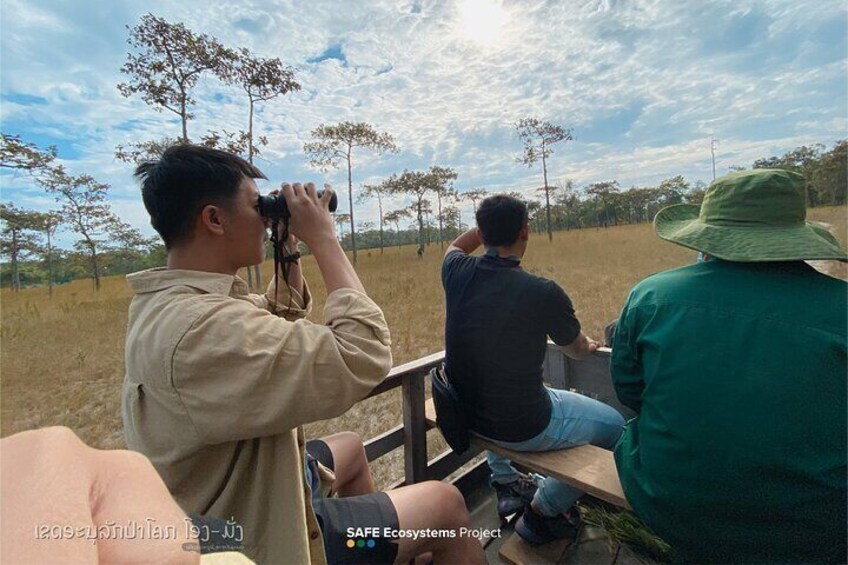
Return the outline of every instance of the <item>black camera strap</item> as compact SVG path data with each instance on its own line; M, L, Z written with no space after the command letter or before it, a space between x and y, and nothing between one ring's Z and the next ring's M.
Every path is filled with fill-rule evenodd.
M278 294L279 278L279 274L282 274L286 286L289 290L289 301L288 308L290 309L292 305L293 297L291 286L289 282L289 273L292 263L301 257L298 251L288 255L285 243L288 238L289 233L287 221L283 220L283 231L282 238L279 237L279 219L273 219L271 226L271 240L273 248L274 260L275 287L274 292L275 305Z

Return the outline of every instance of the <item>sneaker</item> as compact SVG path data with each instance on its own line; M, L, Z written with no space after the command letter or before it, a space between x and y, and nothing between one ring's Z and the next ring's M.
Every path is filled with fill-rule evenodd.
M534 511L529 503L515 526L515 532L526 542L532 545L539 545L561 539L569 539L573 541L576 537L581 523L579 512L575 506L571 507L566 513L551 517L543 516Z
M512 482L503 484L493 483L497 496L498 502L497 509L499 517L503 519L513 514L522 512L525 506L531 502L536 492L538 485L535 477L522 474L519 478Z

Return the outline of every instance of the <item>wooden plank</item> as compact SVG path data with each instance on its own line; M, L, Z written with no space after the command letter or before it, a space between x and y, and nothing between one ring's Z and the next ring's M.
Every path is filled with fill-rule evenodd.
M560 562L572 541L567 539L558 540L538 546L530 545L523 541L517 533L513 533L503 544L498 555L507 563L514 565L530 565L555 564Z
M612 452L592 445L584 445L568 449L540 452L518 452L503 448L472 434L472 443L479 448L492 451L528 468L545 475L552 476L595 497L620 507L630 509L619 480ZM431 398L424 407L427 420L435 423L435 408Z
M370 398L374 397L401 386L402 384L402 376L396 376L392 377L388 377L385 379L370 392L365 398Z
M506 449L478 437L472 440L478 446L496 453L545 475L552 476L567 484L571 485L600 499L620 507L630 509L619 480L612 452L592 445L584 445L568 449L540 452L519 452Z
M427 480L427 451L424 386L424 374L406 374L403 377L402 393L403 399L404 457L405 480L407 485Z
M386 378L370 392L366 398L370 398L402 385L403 377L412 374L424 374L444 360L444 351L440 351L404 364L393 367Z
M392 368L387 379L397 376L414 373L416 374L425 373L444 360L445 352L443 350L415 360Z
M430 480L442 480L456 470L479 454L481 450L473 446L461 455L456 455L452 450L447 450L429 461L428 464L427 474Z
M404 425L399 425L365 442L364 447L366 452L367 460L371 462L397 448L403 445L404 441Z

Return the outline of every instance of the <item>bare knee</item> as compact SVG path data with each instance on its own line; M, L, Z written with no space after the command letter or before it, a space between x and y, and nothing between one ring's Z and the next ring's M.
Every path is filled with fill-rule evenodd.
M426 487L427 491L424 495L434 502L436 520L444 527L450 528L467 526L470 522L470 519L463 495L456 487L448 483L437 481L429 481L422 483L422 487Z
M343 431L321 438L325 443L332 448L342 449L350 451L363 450L364 448L361 437L358 433L351 431Z
M344 431L335 434L330 437L336 437L348 444L348 445L361 447L363 443L360 435L353 431Z
M366 452L360 435L355 432L349 431L340 433L344 436L343 441L347 444L351 454L352 463L358 467L368 470L368 464Z
M361 438L357 433L350 431L344 431L322 438L325 443L330 449L335 460L335 464L337 471L342 467L357 467L363 465L367 465L367 459Z

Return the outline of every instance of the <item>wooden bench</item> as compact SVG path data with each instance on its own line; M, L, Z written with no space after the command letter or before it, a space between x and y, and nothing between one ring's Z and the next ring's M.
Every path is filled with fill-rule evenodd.
M506 449L472 434L471 444L478 448L495 452L528 469L555 478L590 494L596 498L625 509L631 509L624 494L618 477L612 452L592 445L587 445L561 450L542 452L520 452ZM514 533L501 547L500 556L509 563L530 563L557 562L569 544L565 541L534 547L526 544ZM436 416L434 403L431 397L425 404L425 417L429 426L436 427Z

